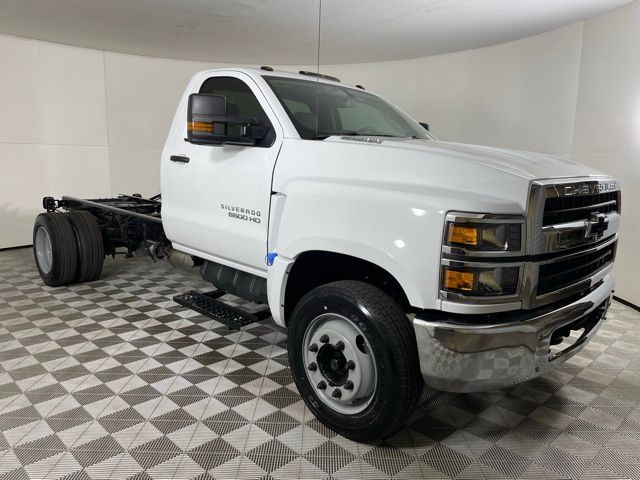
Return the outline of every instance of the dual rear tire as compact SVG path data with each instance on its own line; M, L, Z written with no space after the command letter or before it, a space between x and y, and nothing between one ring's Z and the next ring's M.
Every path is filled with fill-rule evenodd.
M96 280L101 275L104 258L104 246L100 229L96 218L90 213L86 211L73 211L66 214L58 212L48 212L39 214L35 222L33 234L33 245L35 261L41 277L46 285L53 287Z

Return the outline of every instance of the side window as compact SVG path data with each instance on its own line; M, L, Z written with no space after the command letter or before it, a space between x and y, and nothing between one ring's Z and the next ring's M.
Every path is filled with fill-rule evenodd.
M213 77L206 80L200 89L200 93L219 95L226 97L227 103L227 113L230 115L258 118L260 120L268 119L259 102L249 87L242 80L231 77Z
M211 77L204 82L201 87L199 93L212 94L226 97L227 115L256 118L261 125L271 126L271 122L261 106L258 100L247 84L238 78L230 77ZM256 145L259 146L269 147L273 144L275 137L275 131L271 128L269 134Z

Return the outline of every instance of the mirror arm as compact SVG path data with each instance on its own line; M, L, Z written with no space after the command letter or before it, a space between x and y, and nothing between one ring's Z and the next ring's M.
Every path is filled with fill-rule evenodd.
M251 138L258 140L264 139L267 135L269 133L270 127L256 124L257 125L247 125L242 128L242 135Z
M231 125L257 125L259 121L255 118L235 116L217 115L196 115L193 117L201 117L201 119L195 120L210 123L223 123Z

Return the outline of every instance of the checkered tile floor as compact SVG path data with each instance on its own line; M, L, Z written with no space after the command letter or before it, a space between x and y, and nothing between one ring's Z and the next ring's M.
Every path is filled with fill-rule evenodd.
M308 412L295 389L287 363L284 332L268 320L236 332L171 302L173 294L193 288L208 288L200 280L144 258L107 260L101 281L57 289L44 287L35 270L30 249L0 252L0 477L5 478L162 478L197 479L320 478L458 478L462 479L509 478L576 478L611 479L640 477L640 314L614 302L606 325L584 351L555 372L503 392L455 395L425 389L422 405L408 426L384 443L369 445L352 443L325 428Z

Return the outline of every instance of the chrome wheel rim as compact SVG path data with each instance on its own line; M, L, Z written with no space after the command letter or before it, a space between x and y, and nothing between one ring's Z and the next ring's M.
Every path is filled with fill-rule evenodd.
M44 274L48 274L51 270L53 261L52 248L50 236L46 228L42 226L38 226L35 237L35 244L36 256L40 269Z
M375 359L364 333L355 321L338 314L326 313L318 316L311 321L306 330L303 343L303 352L304 366L309 380L319 399L333 410L343 414L353 415L364 411L372 402L377 386L377 372Z

